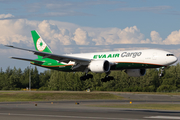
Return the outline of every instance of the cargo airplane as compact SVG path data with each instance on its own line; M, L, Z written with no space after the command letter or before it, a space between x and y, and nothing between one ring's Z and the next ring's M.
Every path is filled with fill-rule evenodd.
M61 55L57 54L53 54L52 52L47 45L40 36L35 30L31 31L31 32L35 47L35 50L33 50L22 48L16 47L9 45L5 45L8 47L14 48L31 52L38 56L38 58L34 60L34 59L21 58L17 57L12 57L10 58L21 60L30 61L31 64L51 69L68 72L73 72L80 71L85 73L86 74L80 77L81 80L85 80L90 78L94 78L92 74L88 74L88 72L101 73L106 73L105 77L100 80L104 81L108 81L112 79L113 79L113 77L109 75L111 70L125 70L128 75L131 76L144 76L147 68L159 68L168 66L176 62L177 58L171 53L166 51L153 49L141 50L131 50L121 51L99 52L92 53L70 54L65 54Z

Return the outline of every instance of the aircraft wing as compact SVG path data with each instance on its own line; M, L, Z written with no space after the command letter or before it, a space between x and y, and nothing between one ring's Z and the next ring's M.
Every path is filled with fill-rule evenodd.
M10 57L13 59L23 60L27 61L40 63L44 63L45 62L41 61L30 59L22 58L14 57Z
M50 53L42 52L33 50L27 49L16 47L9 45L5 45L5 46L17 49L28 51L34 53L36 55L42 56L44 58L48 58L56 60L60 62L70 63L68 62L72 61L82 65L88 65L91 61L91 59L88 59L76 57L63 55L58 55ZM21 59L19 58L15 58L14 56L14 59ZM28 61L27 58L26 61ZM22 58L21 60L23 60Z

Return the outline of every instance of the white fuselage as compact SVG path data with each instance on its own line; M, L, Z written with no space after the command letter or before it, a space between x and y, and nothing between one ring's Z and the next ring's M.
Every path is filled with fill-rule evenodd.
M107 60L112 63L135 63L150 64L154 65L167 66L172 64L176 62L177 60L177 58L171 53L166 51L153 49L149 49L145 50L136 50L118 51L102 52L90 53L72 54L66 54L66 55L75 57L84 58L95 60ZM74 62L71 62L67 64L74 64Z

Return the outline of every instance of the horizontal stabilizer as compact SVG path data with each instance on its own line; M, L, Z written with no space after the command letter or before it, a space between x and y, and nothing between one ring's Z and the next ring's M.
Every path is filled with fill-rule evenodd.
M45 62L41 61L31 59L21 58L16 57L12 57L10 58L15 59L27 61L40 63L44 63Z

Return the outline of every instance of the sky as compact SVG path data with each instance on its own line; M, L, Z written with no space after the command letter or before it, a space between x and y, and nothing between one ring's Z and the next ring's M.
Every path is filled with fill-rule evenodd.
M82 53L89 52L122 50L145 49L160 49L172 52L180 59L180 6L180 0L0 0L0 59L1 63L0 66L5 71L7 67L15 68L21 68L23 69L29 66L29 62L9 59L9 57L13 56L34 59L38 58L31 53L5 47L4 45L12 45L29 49L35 49L33 43L31 35L31 30L37 30L43 39L55 54ZM44 69L38 67L38 71L44 71Z

